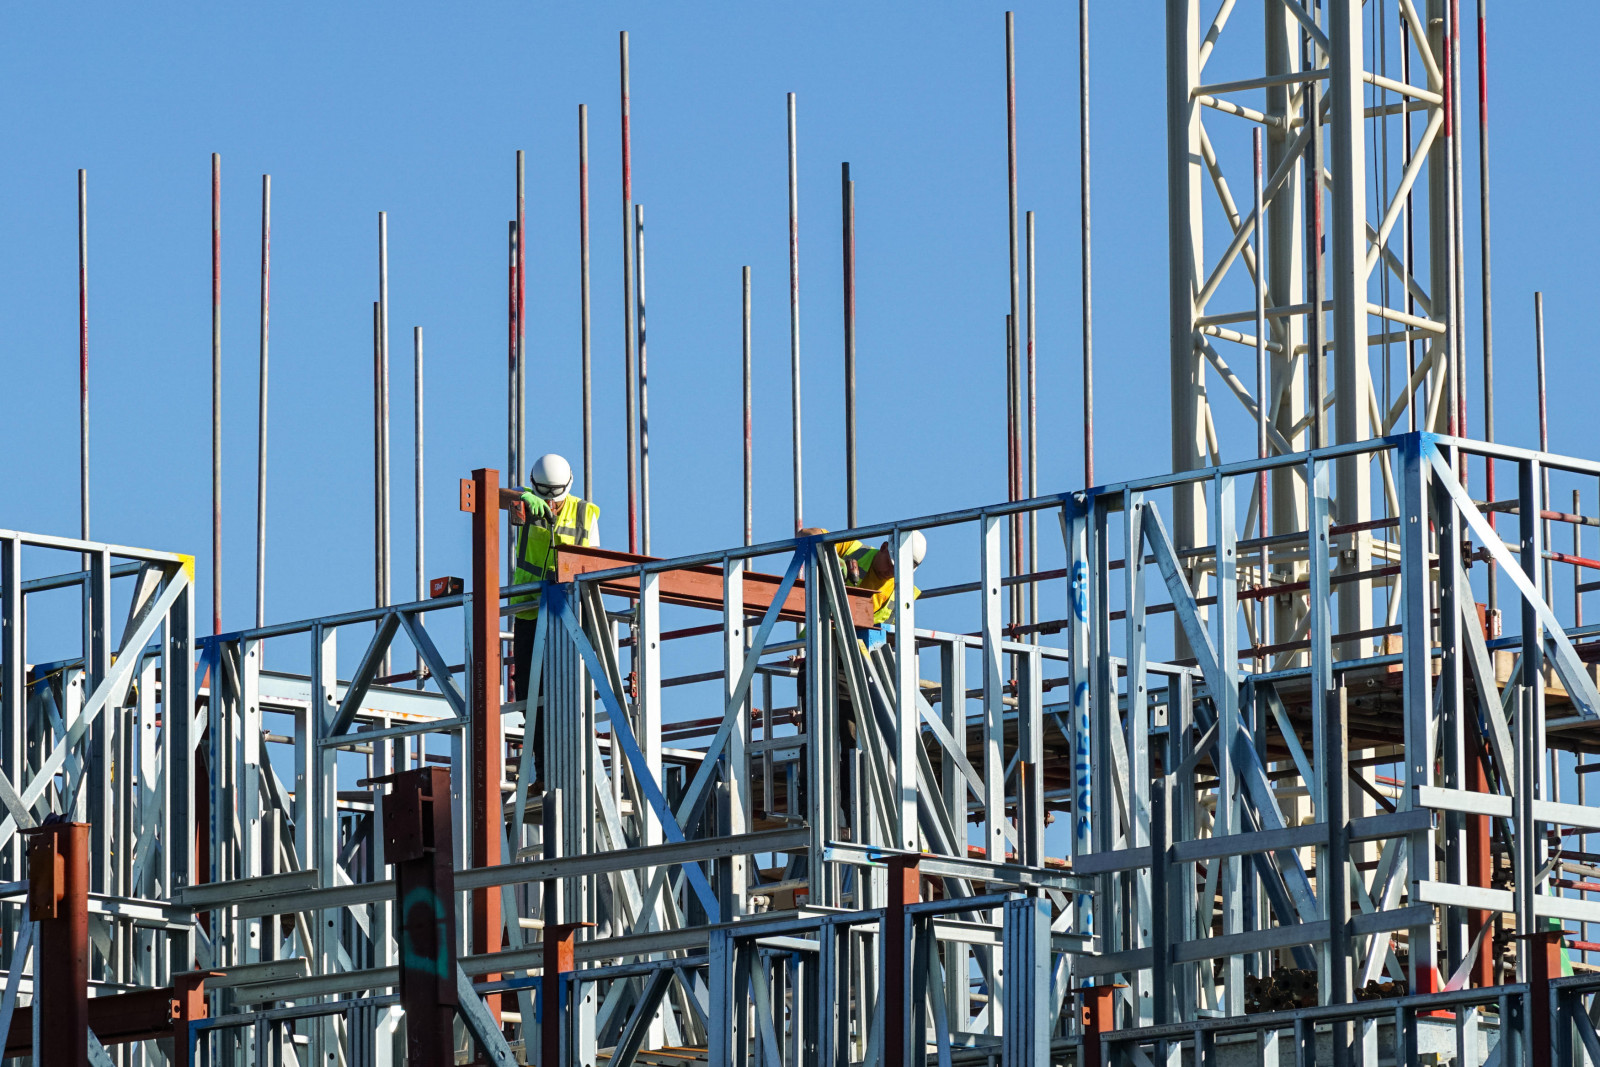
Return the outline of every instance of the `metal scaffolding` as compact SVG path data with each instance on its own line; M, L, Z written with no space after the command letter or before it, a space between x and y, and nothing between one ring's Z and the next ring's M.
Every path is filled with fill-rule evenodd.
M1547 508L1543 483L1600 480L1600 463L1419 432L915 520L662 561L596 549L562 549L558 580L541 587L532 708L477 685L504 634L476 638L526 587L499 587L495 471L478 471L464 497L490 584L443 597L203 638L194 663L185 558L63 538L2 533L8 878L25 876L17 833L55 815L89 824L89 1026L101 1001L205 971L209 1017L188 1020L186 1040L213 1063L344 1063L435 1062L472 1044L493 1063L625 1063L667 1047L712 1063L1000 1062L1018 1064L1208 1060L1239 1044L1306 1058L1341 1041L1370 1063L1393 1047L1458 1063L1545 1063L1542 1048L1598 1049L1588 1005L1600 974L1560 963L1590 952L1584 924L1600 922L1584 841L1600 831L1600 809L1583 803L1581 753L1600 745L1596 632L1558 616L1544 565L1597 566L1546 546L1544 522L1598 523ZM890 625L874 628L865 591L847 584L836 547L881 537L910 576L912 530L972 549L945 563L966 580L894 599ZM81 587L89 655L44 665L27 659L27 597ZM1262 472L1292 474L1310 488L1304 528L1241 538L1245 500ZM1354 528L1335 521L1331 488L1349 460L1392 465L1399 504ZM31 959L28 881L12 881L3 908L9 1016L46 982ZM1376 653L1346 657L1333 598L1365 578L1394 620ZM1018 514L1060 531L1065 568L1022 576L1003 572L1003 528ZM1472 589L1472 569L1497 565L1520 633L1488 637ZM1491 506L1472 500L1456 473L1466 458L1514 473L1518 496ZM23 581L24 545L90 556L90 569ZM1313 605L1292 642L1262 637L1266 604L1299 595ZM395 640L411 643L428 676L423 691L377 675ZM1169 516L1197 497L1212 517L1204 546L1178 547ZM1032 584L1055 621L1006 623L1003 591ZM1354 534L1369 533L1381 565L1365 577L1336 571ZM1301 587L1259 582L1259 550L1307 572ZM525 745L530 714L548 716L539 791ZM454 624L467 636L468 663L449 665L431 636ZM128 619L114 653L109 638L113 582L128 585ZM1519 537L1505 543L1488 528L1488 508L1514 514ZM363 649L348 679L335 669L341 631ZM970 619L970 632L918 626L934 613ZM681 675L714 644L721 667ZM1310 984L1289 1007L1271 1000L1295 980ZM160 1058L146 1034L128 1055ZM1474 875L1486 847L1492 877Z
M376 607L266 624L260 562L254 628L195 636L192 557L88 541L86 445L82 540L0 530L0 1026L8 1057L127 1067L374 1067L458 1064L1062 1065L1311 1064L1600 1065L1599 808L1586 795L1600 745L1600 626L1586 624L1585 491L1600 502L1600 462L1467 437L1458 8L1441 0L1264 0L1262 26L1230 31L1234 0L1167 0L1172 473L1029 498L1035 489L1032 212L1019 272L1012 20L1007 20L1008 185L1012 238L1007 501L830 533L801 526L794 103L788 98L795 537L751 546L749 268L745 268L746 544L675 559L561 546L552 581L504 585L521 499L485 467L459 483L473 569L410 603L389 602L386 215L375 331ZM622 130L629 549L649 546L642 211L632 200L627 126ZM509 272L508 452L521 466L525 259L520 154ZM1255 439L1226 463L1206 379L1214 373L1243 406ZM528 678L510 679L513 617L538 593ZM894 587L863 585L852 557L865 545L893 559ZM1255 136L1253 198L1239 202L1223 164L1246 161L1244 131ZM1252 352L1253 389L1226 362L1223 341ZM845 276L853 280L853 208L845 165ZM580 110L586 281L587 113ZM1245 76L1206 81L1222 56Z

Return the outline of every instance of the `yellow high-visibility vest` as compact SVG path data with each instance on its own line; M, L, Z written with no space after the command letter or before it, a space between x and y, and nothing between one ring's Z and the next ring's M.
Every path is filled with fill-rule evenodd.
M839 543L835 548L842 562L855 564L860 576L851 581L849 574L846 579L855 587L872 590L873 623L881 626L890 620L894 613L895 581L893 576L881 580L874 576L871 569L875 558L880 549L868 547L858 540ZM913 586L913 599L920 597L920 591Z
M594 531L601 509L570 493L553 513L547 507L542 518L534 519L522 527L512 582L518 584L556 580L556 549L560 546L594 547ZM534 592L512 596L512 605L526 605L526 610L516 611L516 618L536 618L541 594ZM522 497L532 513L537 506L537 499L531 490L523 490Z

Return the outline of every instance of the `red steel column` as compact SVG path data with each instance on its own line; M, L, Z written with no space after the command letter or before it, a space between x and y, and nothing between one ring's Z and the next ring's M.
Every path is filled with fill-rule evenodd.
M44 825L31 831L28 854L31 918L38 922L37 980L41 1033L48 1036L36 1053L37 1067L81 1067L88 1062L88 994L89 962L88 932L89 824L60 822Z
M911 995L908 961L911 945L907 936L907 906L920 901L920 881L919 858L914 856L895 856L888 861L888 899L883 930L885 941L885 975L883 989L884 1033L884 1063L889 1067L904 1067L912 1041L907 1029Z
M456 936L449 770L430 766L393 775L391 790L383 797L385 861L394 866L400 941L400 999L406 1017L407 1063L415 1067L454 1067L453 1020L459 1001L456 984Z
M208 1012L203 985L212 972L197 971L184 973L174 976L172 1003L173 1016L172 1027L173 1044L172 1067L192 1067L194 1061L192 1023L207 1018Z
M1100 985L1079 989L1084 998L1083 1013L1083 1052L1080 1062L1085 1067L1100 1067L1103 1061L1102 1035L1114 1030L1114 995L1118 985Z
M1550 1002L1550 981L1560 976L1563 930L1558 928L1540 931L1527 936L1526 942L1530 957L1529 981L1530 991L1531 1035L1530 1064L1549 1064L1554 1062L1552 1058L1553 1014Z
M503 761L501 718L499 510L499 471L482 468L474 470L471 482L463 482L462 509L472 511L472 568L471 575L472 649L470 662L471 764L471 862L476 868L500 864ZM473 891L471 945L475 955L500 951L503 935L498 888ZM500 998L492 995L487 999L491 1011L499 1018Z
M550 1067L561 1063L561 1041L569 1013L567 1000L568 978L575 971L574 948L576 930L595 925L588 922L548 924L543 931L543 958L540 979L540 1064Z
M1491 889L1493 856L1491 838L1490 816L1485 815L1467 815L1467 871L1469 885ZM1473 985L1482 988L1497 984L1494 933L1492 928L1486 933L1471 971ZM1485 763L1484 740L1481 736L1474 736L1468 756L1468 789L1473 792L1490 793ZM1498 922L1498 913L1486 910L1474 909L1468 912L1468 939L1476 939L1484 926Z

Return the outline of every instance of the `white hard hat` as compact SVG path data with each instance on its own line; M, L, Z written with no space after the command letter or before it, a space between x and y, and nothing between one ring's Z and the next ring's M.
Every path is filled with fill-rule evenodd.
M927 545L926 539L920 531L910 531L909 539L912 556L913 566L919 566L926 555Z
M572 473L570 465L565 458L557 454L545 454L537 459L531 469L529 475L531 486L536 495L548 502L553 503L562 499L567 495L572 481Z

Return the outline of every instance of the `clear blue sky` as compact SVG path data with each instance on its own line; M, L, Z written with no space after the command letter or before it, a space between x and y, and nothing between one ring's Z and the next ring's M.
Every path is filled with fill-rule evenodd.
M635 199L647 207L655 549L672 555L740 539L739 271L754 267L758 540L789 530L784 93L799 93L808 522L842 526L839 162L850 160L857 182L863 521L879 521L1004 498L1003 319L1008 306L1002 5L677 5L387 4L133 7L104 5L10 5L0 19L0 397L0 527L77 533L75 169L89 168L94 536L201 555L201 619L209 602L209 153L224 160L225 625L247 625L252 611L259 189L262 172L274 181L269 617L279 620L348 609L371 601L371 302L376 296L376 214L390 216L397 594L410 586L410 327L427 329L429 573L466 573L467 521L456 510L455 481L476 466L504 464L505 250L516 148L528 151L531 450L579 454L576 107L590 104L597 491L611 545L623 536L617 30L632 30ZM1595 242L1595 118L1577 91L1599 16L1587 6L1499 6L1490 15L1501 439L1532 444L1531 290L1547 290L1554 448L1589 452L1588 264ZM1099 478L1102 482L1168 469L1163 10L1158 3L1100 3L1094 12ZM1021 208L1038 211L1041 487L1059 492L1079 485L1076 4L1020 4L1018 38ZM1260 38L1242 9L1214 70L1244 69ZM1475 167L1469 166L1469 247L1476 248ZM1242 182L1246 157L1233 145L1221 149Z

